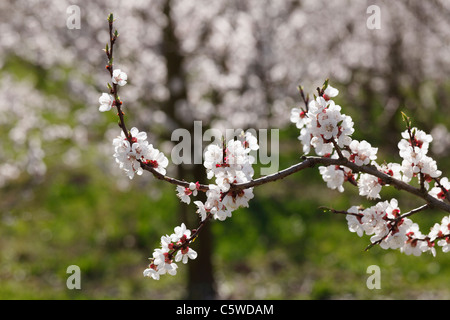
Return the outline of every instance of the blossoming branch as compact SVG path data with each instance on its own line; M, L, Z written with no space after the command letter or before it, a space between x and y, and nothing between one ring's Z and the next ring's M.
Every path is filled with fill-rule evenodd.
M203 162L210 184L206 185L176 179L166 175L166 169L169 164L168 158L148 141L148 135L135 127L127 129L122 101L119 96L119 88L127 85L128 75L120 69L114 69L113 50L119 35L116 29L113 33L113 14L108 17L110 40L104 50L108 60L107 69L112 80L107 85L109 92L102 93L99 99L99 111L104 112L116 109L119 120L120 133L113 141L115 161L130 179L147 171L158 179L176 185L176 196L184 203L188 204L201 192L206 192L206 201L193 200L199 217L199 226L191 232L184 223L174 229L174 233L161 236L160 247L154 250L147 269L143 271L144 276L158 280L162 274L176 275L178 262L187 263L189 259L195 259L198 255L190 246L207 222L213 219L221 221L231 217L233 212L242 207L248 207L255 187L281 179L305 169L318 166L319 172L328 188L344 192L345 181L358 188L359 195L372 199L381 199L380 192L384 186L392 186L422 199L425 204L402 214L397 199L381 201L369 208L354 206L346 210L339 210L323 207L325 211L345 215L349 230L361 237L365 234L371 236L369 248L377 244L384 249L398 249L406 254L420 255L425 252L436 254L436 245L446 252L450 251L450 216L445 217L433 226L428 234L421 232L418 225L411 220L410 216L429 209L439 209L450 214L450 182L437 167L437 162L427 154L433 137L412 125L410 118L403 114L406 127L398 144L401 163L377 163L378 149L365 140L361 141L352 138L354 131L354 123L351 117L342 113L342 108L332 100L340 93L327 80L312 99L299 87L304 106L292 109L290 119L300 131L299 139L303 147L302 161L284 170L254 179L253 165L256 160L250 153L259 149L257 138L248 131L231 140L211 144L206 149ZM316 156L308 156L313 150Z

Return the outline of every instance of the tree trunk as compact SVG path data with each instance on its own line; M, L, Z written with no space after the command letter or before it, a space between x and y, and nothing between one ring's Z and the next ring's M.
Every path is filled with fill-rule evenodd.
M211 222L205 225L199 234L198 240L194 242L193 249L197 251L198 255L196 259L189 262L189 273L188 282L187 299L216 299L216 289L215 285L212 261L213 243L213 235L211 229ZM203 183L206 181L206 175L205 168L199 164L193 167L194 178ZM198 215L190 213L191 218L187 221L194 220L194 228L198 225L199 221ZM199 196L199 200L204 201L206 200L206 195L202 192ZM196 219L191 219L193 215Z
M162 50L167 62L167 85L169 89L170 95L165 107L165 112L176 123L181 127L188 129L193 137L194 123L185 123L184 119L176 114L175 106L178 101L187 101L187 89L186 76L184 70L184 58L180 51L179 41L174 32L174 22L171 16L171 1L167 0L165 4L164 11L168 21L164 31ZM213 237L209 223L203 227L198 239L192 246L194 250L198 252L198 257L194 260L189 261L188 268L187 294L186 299L212 299L216 298L216 294L214 276L212 262L212 237ZM178 168L178 178L188 181L199 181L201 184L207 182L205 168L201 165L188 166L180 164ZM188 206L184 203L180 203L180 217L191 230L199 225L199 219L193 206ZM174 90L171 85L174 81L183 85ZM199 193L199 200L204 201L206 198L204 193Z

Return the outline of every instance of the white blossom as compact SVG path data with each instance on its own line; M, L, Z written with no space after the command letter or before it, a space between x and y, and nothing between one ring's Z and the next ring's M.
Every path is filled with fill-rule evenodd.
M446 194L447 192L447 195L450 190L450 182L448 178L446 177L442 177L444 178L440 179L440 187L436 182L435 185L430 191L429 194L438 199L443 200L446 198Z
M189 204L191 200L190 196L192 193L192 192L189 188L181 187L183 186L178 186L176 187L177 193L177 197L179 197L181 201L182 202L188 204Z
M308 119L307 114L304 110L298 108L294 108L291 110L290 121L294 123L295 123L297 128L301 129L302 128L308 123Z
M181 202L183 202L187 204L189 204L191 200L190 196L197 196L198 191L197 190L198 184L191 182L188 187L177 186L176 188L177 192L177 196L180 198Z
M343 184L345 180L344 179L344 170L339 167L340 166L331 165L326 167L322 166L319 167L319 171L322 176L323 180L327 183L327 187L331 189L336 189L340 192L343 192L344 190Z
M222 221L231 216L233 211L241 207L248 207L248 202L254 197L252 188L237 190L230 190L232 184L244 183L250 181L254 173L252 166L255 160L249 153L253 150L257 150L259 146L256 138L249 132L242 132L237 140L230 140L223 145L212 144L207 147L204 156L204 165L209 179L215 178L215 184L209 184L209 190L206 192L207 198L206 202L196 201L197 211L203 221L209 212L216 219Z
M362 141L353 140L349 146L352 152L349 156L349 159L359 166L366 165L377 158L377 154L378 148L373 148L370 143L364 140Z
M408 238L403 247L399 249L407 255L411 255L420 256L423 252L427 251L427 245L424 240L425 236L420 232L419 227L417 223L413 223L406 231L406 234Z
M115 69L113 72L112 81L114 84L118 84L120 86L124 86L127 82L127 74L119 69Z
M379 178L370 174L363 173L359 175L358 184L359 193L361 196L365 196L370 199L373 199L380 198L379 194L382 188L382 184L380 182Z
M158 149L154 148L152 144L151 144L146 147L148 148L147 149L144 158L142 159L144 163L148 164L158 172L163 175L167 174L166 173L166 168L169 162L168 161L167 157L161 152Z
M348 223L348 227L350 232L356 232L359 237L361 237L364 233L364 228L363 228L361 219L363 215L359 211L359 207L355 206L353 206L347 210L348 213L352 213L346 215L346 219Z
M328 100L335 97L339 94L339 90L335 88L328 84L326 89L324 91L324 97L327 101Z
M143 276L146 277L150 277L154 279L155 280L159 280L160 278L160 273L154 268L148 268L143 271Z
M417 147L422 150L423 154L427 154L429 146L433 139L431 135L427 134L423 131L416 128L411 128L411 133L414 133L414 139L411 143L410 135L408 129L401 133L402 138L398 144L398 147L400 151L400 155L403 159L406 157L413 147Z
M114 97L110 94L106 93L102 93L102 94L99 99L100 107L99 106L99 111L103 112L111 110L114 100Z
M400 155L403 159L402 163L403 181L406 182L410 182L412 178L421 174L425 177L424 185L427 189L429 188L428 181L432 178L438 178L442 173L437 167L436 161L427 155L429 145L433 139L431 135L427 134L423 131L413 127L411 130L402 132L402 138L398 145ZM411 141L410 131L413 138L413 141Z
M436 223L431 229L429 234L428 235L429 240L432 242L437 243L437 245L441 248L443 252L449 252L450 250L450 216L445 216L441 221L441 223ZM435 254L435 250L434 252L431 253ZM432 251L434 248L431 248Z
M181 240L182 239L186 239L190 238L191 234L191 230L187 229L185 224L183 223L179 226L175 227L174 232L171 236L171 240L174 242L177 242Z
M211 208L206 208L204 203L200 201L194 201L194 203L197 207L197 213L199 214L201 221L204 221L206 218L208 213Z
M188 248L184 249L180 249L177 253L175 257L175 261L177 262L182 261L185 265L188 261L188 259L192 259L190 260L196 259L197 255L198 255L196 251L195 251L191 248Z

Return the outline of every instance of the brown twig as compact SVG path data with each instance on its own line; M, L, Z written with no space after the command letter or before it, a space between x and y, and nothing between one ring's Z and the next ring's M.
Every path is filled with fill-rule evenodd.
M111 78L113 77L114 68L113 65L113 57L114 45L118 37L117 30L113 32L113 24L114 20L113 18L113 14L108 15L109 32L110 42L109 49L107 45L105 50L108 60L108 64L106 67L110 74ZM110 91L112 95L113 93L114 99L114 104L117 109L119 120L119 126L122 130L130 144L132 144L132 139L131 135L127 129L124 118L124 114L121 109L122 103L118 94L118 85L113 82L111 87L110 85Z
M430 204L426 204L424 205L423 205L406 213L403 214L396 218L396 220L400 220L402 219L410 216L417 213L430 208L431 207Z
M186 188L189 187L190 182L183 181L175 178L164 175L157 171L151 166L147 164L146 164L139 160L142 169L148 171L153 174L154 177L160 180L165 181L171 184L184 187ZM197 190L205 192L209 190L209 185L199 184L197 188Z

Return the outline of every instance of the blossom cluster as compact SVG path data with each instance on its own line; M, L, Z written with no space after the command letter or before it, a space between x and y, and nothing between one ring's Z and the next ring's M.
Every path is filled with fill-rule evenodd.
M156 171L163 175L166 175L166 168L168 164L168 160L162 152L155 148L147 140L147 133L141 132L134 126L126 135L123 130L120 135L113 139L113 144L115 153L113 155L120 168L124 170L129 178L132 179L135 174L142 175L143 171L141 164L145 164L150 166ZM99 99L100 106L98 110L102 112L109 111L116 103L116 99L112 93L102 93ZM127 74L119 69L113 70L111 80L114 85L123 86L127 83Z
M254 172L252 165L256 159L250 155L250 151L259 149L256 137L249 132L240 134L237 140L232 139L227 142L222 141L222 145L210 144L205 151L204 164L209 179L215 178L215 184L209 184L206 194L207 198L205 202L199 201L194 201L202 224L209 216L222 221L231 216L233 211L240 207L248 207L248 201L254 197L252 188L235 190L231 188L232 184L247 182L252 179ZM180 227L176 227L173 235L161 237L161 248L155 249L148 268L144 271L143 275L158 280L161 274L175 275L177 271L177 266L173 261L177 262L181 260L185 263L197 257L197 253L189 247L191 240L191 233L183 223ZM188 204L191 202L191 196L197 196L200 186L199 182L190 182L188 187L176 186L177 195L181 202ZM125 138L120 141L127 141Z
M436 161L427 155L430 144L433 140L432 136L416 128L409 128L402 133L402 138L398 145L400 157L402 158L402 163L384 163L380 165L376 162L378 149L373 147L366 141L360 141L352 139L351 135L354 131L352 118L340 113L341 107L335 104L332 99L338 95L339 91L328 84L322 95L307 103L307 111L296 107L291 110L291 120L300 130L299 140L303 143L303 151L308 154L313 147L317 155L327 157L336 158L343 157L359 166L370 165L395 179L408 183L413 179L417 177L425 190L429 190L429 183L434 179L438 178L442 173L437 167ZM382 179L367 173L356 174L344 166L331 165L327 167L321 166L319 170L328 187L343 192L344 190L343 183L348 181L358 186L359 194L370 199L380 198L380 192L383 186L387 185ZM445 187L436 183L430 194L441 199L445 198L450 186ZM448 180L443 180L446 184Z
M153 168L156 171L164 175L166 174L166 168L168 164L168 160L166 156L147 141L147 134L144 132L139 132L138 128L133 127L129 132L131 139L127 138L123 132L113 140L113 145L115 150L114 157L120 168L124 170L129 178L132 179L135 174L142 175L143 171L141 163L146 164Z
M341 113L341 107L335 103L332 99L338 95L339 91L330 85L326 84L323 90L323 94L308 102L306 110L294 107L291 111L290 121L295 123L300 130L300 135L298 139L303 143L303 153L308 154L313 146L316 154L320 156L335 158L342 156L359 166L366 165L377 158L377 148L373 148L367 141L360 141L352 139L351 136L354 131L353 125L353 121L351 117ZM321 166L319 170L328 187L342 192L344 191L343 184L346 181L356 184L358 175L348 168L341 166L336 166L332 165L327 167ZM360 181L364 182L359 184L360 190L360 194L373 198L378 197L378 181L373 181L372 176L361 174ZM335 149L338 148L339 152Z
M209 189L206 193L207 199L204 203L200 201L193 201L197 208L197 212L203 222L210 213L215 218L222 221L232 216L232 212L240 207L248 207L248 203L254 196L252 188L235 190L231 189L231 184L244 183L252 179L254 172L252 165L256 159L249 153L253 150L258 150L259 148L256 137L249 132L241 134L237 140L232 139L219 145L215 144L208 145L204 155L204 165L209 179L215 178L215 184L210 184Z
M395 198L390 201L378 202L376 205L363 210L359 207L353 206L349 209L346 217L349 229L352 232L356 232L361 237L364 233L368 235L372 235L371 240L372 244L380 240L380 246L385 249L391 248L393 249L397 249L403 246L407 239L406 234L413 225L412 221L407 218L401 218L397 200Z
M336 143L341 149L350 145L351 141L350 135L354 132L352 118L341 113L341 107L334 102L331 98L337 96L339 91L331 86L329 84L324 91L324 94L309 102L306 110L295 108L291 109L291 115L290 119L300 130L299 140L303 143L303 152L307 155L310 151L311 147L313 147L317 155L322 156L330 155L333 151L333 143Z
M308 154L312 146L318 156L336 158L344 158L358 166L371 166L394 179L408 183L417 178L423 192L427 192L432 196L440 200L449 200L450 183L448 178L439 179L442 173L437 167L437 162L427 155L430 144L433 140L432 136L419 129L411 127L409 119L405 119L408 128L401 134L402 138L398 144L399 154L402 159L402 163L384 163L380 165L376 162L378 149L373 147L366 141L358 141L351 138L353 131L353 123L351 118L340 113L341 108L330 99L338 95L338 90L330 86L326 82L320 96L307 103L307 110L293 108L291 112L291 119L301 131L299 139L303 144L303 151ZM407 255L412 254L417 256L424 252L429 252L436 255L435 244L442 247L443 252L449 251L450 235L449 217L445 217L440 224L436 224L428 235L424 235L419 231L419 226L406 216L401 216L397 199L391 199L366 209L354 206L346 212L349 230L357 233L360 237L364 234L371 235L371 244L379 244L382 249L399 249ZM357 186L360 195L372 199L380 198L380 192L383 186L387 185L386 180L367 173L355 173L349 168L339 165L319 166L319 171L330 189L336 189L341 192L345 191L343 185L347 181ZM434 187L430 190L430 183L435 180Z
M427 134L423 131L416 128L411 128L402 133L402 138L398 145L399 153L403 160L402 162L403 182L410 182L412 179L420 174L424 180L425 187L428 189L428 184L432 179L440 176L442 172L437 169L436 161L427 155L430 143L433 139L431 135Z
M156 280L159 280L161 275L165 274L176 275L178 266L174 263L182 261L185 265L189 259L195 259L197 256L197 252L188 246L191 239L191 230L187 229L184 223L179 226L174 228L174 233L167 235L161 237L161 248L155 249L151 258L148 268L143 271L143 275L146 277L150 277Z
M413 223L413 221L407 217L401 215L397 199L392 199L389 201L379 202L375 206L365 209L355 206L348 209L346 217L349 230L356 233L361 237L363 234L372 235L370 239L372 244L378 243L382 249L398 249L408 255L420 256L423 252L430 252L434 257L436 254L435 243L442 248L443 252L448 252L450 249L450 216L442 218L441 224L436 223L431 229L430 233L427 235L422 234L417 223Z
M427 134L423 131L416 128L409 128L402 133L402 138L398 144L399 154L402 159L402 163L385 163L381 165L372 160L370 164L374 166L381 172L385 173L398 180L408 183L414 178L418 178L419 182L425 190L429 190L429 183L434 179L439 177L442 173L437 167L436 161L427 155L430 143L433 139L431 135ZM387 185L381 179L369 174L361 174L358 183L359 191L360 195L365 196L371 199L380 198L379 194L383 186ZM442 190L438 191L435 187L436 194L442 194Z
M433 140L432 136L416 128L409 128L402 133L402 138L398 144L399 154L402 159L402 163L385 163L381 165L374 161L369 162L381 172L385 173L398 180L408 183L414 178L418 178L424 189L429 191L429 183L434 179L439 177L442 173L437 167L436 161L427 155L430 142ZM380 192L382 187L386 185L382 180L372 175L363 173L358 180L359 194L362 196L366 196L370 199L380 198ZM435 187L433 191L437 191L436 195L441 193Z
M296 108L291 109L291 116L290 120L295 123L300 130L300 134L299 139L302 143L304 153L308 154L313 146L316 155L337 158L341 155L334 149L338 147L342 156L359 166L368 164L377 158L377 148L373 148L367 141L360 141L354 140L350 137L354 131L353 125L353 121L350 116L341 113L341 107L335 103L332 99L338 95L339 91L328 84L322 94L307 104L307 110ZM348 168L341 166L320 166L319 170L328 187L343 192L343 182L349 181L355 184L358 175ZM378 195L378 181L374 182L372 176L362 174L359 180L365 183L360 183L360 194L374 198Z

